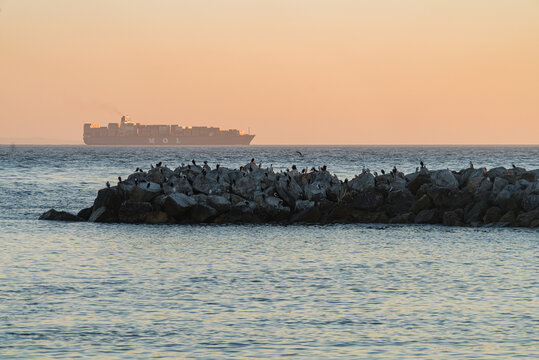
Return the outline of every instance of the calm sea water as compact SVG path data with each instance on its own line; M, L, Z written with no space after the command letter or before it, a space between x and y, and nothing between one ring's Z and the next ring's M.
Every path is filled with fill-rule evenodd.
M471 160L478 166L520 166L539 169L539 147L313 147L153 148L61 146L0 146L0 358L98 358L117 359L150 358L308 358L400 358L404 359L465 358L484 359L539 358L539 231L530 229L472 229L424 226L350 225L307 226L164 226L44 222L36 220L40 213L52 207L73 212L90 205L104 183L161 160L172 168L193 158L236 168L254 157L278 168L326 165L341 178L354 176L364 165L374 171L398 166L403 171L413 171L421 159L431 168L461 169Z

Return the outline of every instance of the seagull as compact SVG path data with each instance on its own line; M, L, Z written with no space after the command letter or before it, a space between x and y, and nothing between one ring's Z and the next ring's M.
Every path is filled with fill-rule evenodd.
M299 156L303 157L303 155L300 151L296 151L296 152Z

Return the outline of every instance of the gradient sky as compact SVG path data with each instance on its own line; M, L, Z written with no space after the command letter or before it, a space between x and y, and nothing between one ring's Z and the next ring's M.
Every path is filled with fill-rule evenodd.
M539 0L199 0L0 0L0 138L5 142L22 142L31 137L66 143L82 143L82 124L86 122L119 122L118 112L129 114L134 121L150 124L212 125L227 128L251 129L257 136L252 144L539 144Z

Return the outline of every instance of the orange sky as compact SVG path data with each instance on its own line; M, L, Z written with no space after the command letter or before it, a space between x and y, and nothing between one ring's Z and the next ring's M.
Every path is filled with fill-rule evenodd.
M43 142L82 143L82 124L86 122L119 122L114 108L131 115L132 120L149 124L210 125L248 130L258 135L252 144L539 144L539 0L227 0L91 0L0 0L0 143L27 142L29 138Z

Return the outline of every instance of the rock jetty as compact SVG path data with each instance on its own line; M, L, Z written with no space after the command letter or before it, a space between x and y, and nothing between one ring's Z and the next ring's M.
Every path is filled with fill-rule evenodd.
M470 167L459 171L443 170L429 170L423 165L413 173L405 174L394 168L390 173L376 174L366 170L352 179L341 181L325 167L298 170L295 165L285 171L277 172L257 164L254 160L239 169L230 169L218 165L212 168L207 163L183 165L173 170L160 163L147 172L139 169L115 186L109 185L99 191L93 205L80 211L77 215L50 210L41 215L40 219L53 220L160 224L235 223L314 223L319 224L338 223L441 224L449 226L488 226L539 227L539 169L530 171L514 166L508 169L501 167L491 169Z

